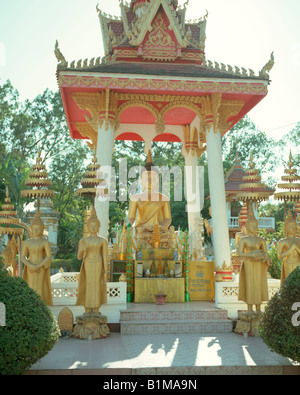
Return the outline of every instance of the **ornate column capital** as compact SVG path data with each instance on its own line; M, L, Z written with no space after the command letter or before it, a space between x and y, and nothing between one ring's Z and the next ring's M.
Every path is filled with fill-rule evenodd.
M80 109L88 111L91 115L84 115L87 121L92 128L97 132L99 126L105 125L105 131L110 126L115 129L119 121L117 116L118 102L118 92L114 92L107 89L101 92L91 93L82 93L76 92L72 94L74 100Z
M192 156L196 155L199 159L206 149L204 145L204 137L200 132L199 134L197 127L193 127L192 131L190 125L187 125L183 126L183 133L184 139L182 147L182 154L183 156L187 155L191 155Z
M87 143L90 149L94 152L96 152L97 148L98 136L98 134L90 124L85 122L77 122L75 125L79 132L82 137L86 137L90 139L91 141L91 143L87 141Z
M207 133L210 130L212 126L215 133L220 132L221 136L230 128L232 121L230 118L236 116L240 112L244 105L244 101L240 100L225 100L222 98L222 94L214 93L214 94L207 96L202 97L202 110L204 121L204 128Z

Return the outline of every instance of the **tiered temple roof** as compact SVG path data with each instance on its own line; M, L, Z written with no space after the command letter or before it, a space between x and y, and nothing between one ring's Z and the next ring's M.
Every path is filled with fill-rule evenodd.
M97 10L101 28L104 50L104 57L97 54L93 59L66 60L61 51L57 41L55 47L55 54L58 61L57 76L70 133L72 138L90 138L95 147L97 137L91 129L96 127L89 122L94 115L87 117L87 111L91 114L91 102L100 103L99 94L108 90L116 95L109 101L110 107L112 102L116 117L115 130L122 124L154 124L158 134L165 132L165 125L189 125L203 107L201 98L213 95L221 95L223 105L220 111L225 130L220 131L222 135L259 103L267 94L269 82L269 73L274 64L273 53L265 66L257 73L250 69L208 60L205 54L206 28L208 13L193 21L186 19L188 0L182 7L178 7L178 0L138 0L128 3L120 0L120 16L116 17L105 13L97 5ZM176 117L175 107L180 108L180 118ZM103 106L107 114L106 99L103 99ZM89 105L84 94L89 94ZM124 138L130 139L127 134Z

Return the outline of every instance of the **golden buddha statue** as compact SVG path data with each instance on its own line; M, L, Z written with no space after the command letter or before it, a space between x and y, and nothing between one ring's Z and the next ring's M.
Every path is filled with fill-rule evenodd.
M167 245L169 241L169 233L168 229L171 223L171 214L170 205L168 197L162 194L158 191L159 181L159 174L157 169L153 164L150 150L149 152L146 165L141 174L141 183L143 191L142 193L134 195L130 198L128 218L129 222L132 225L136 221L135 227L138 246L138 250L147 243L152 244L152 237L155 225L158 224L160 228L160 245L163 246Z
M17 251L17 247L15 239L15 236L11 237L13 238L9 238L8 242L4 250L2 251L2 255L4 259L4 266L8 273L10 277L16 277L17 275L17 266L18 266L16 258Z
M243 237L247 235L247 232L245 224L243 227L242 225L241 231L236 233L235 238L235 250L232 251L232 255L234 256L238 255L238 247L241 237Z
M31 288L35 290L41 297L44 302L48 305L53 305L52 301L50 277L50 267L52 259L51 246L49 241L43 237L44 228L44 224L40 216L39 208L31 224L32 238L24 241L22 245L21 256L21 260L24 264L23 278Z
M279 241L277 249L278 259L283 260L282 268L281 273L281 286L288 275L298 266L300 266L300 239L297 235L297 222L293 219L291 211L289 210L287 218L285 224L286 237Z
M268 268L267 262L268 256L266 242L262 237L257 236L258 226L258 222L253 213L252 207L251 206L245 226L248 235L240 238L237 251L239 256L243 258L243 262L241 268L239 280L239 291L238 300L244 301L248 306L248 312L253 314L253 305L256 305L256 311L258 314L261 310L261 303L268 300L267 270Z
M76 305L81 305L85 307L85 313L98 313L101 306L107 302L107 287L106 283L107 257L108 245L107 240L99 236L98 233L101 225L96 213L94 206L91 211L91 215L87 222L87 228L89 236L80 240L78 250L78 260L84 259L81 266L78 290L78 295Z

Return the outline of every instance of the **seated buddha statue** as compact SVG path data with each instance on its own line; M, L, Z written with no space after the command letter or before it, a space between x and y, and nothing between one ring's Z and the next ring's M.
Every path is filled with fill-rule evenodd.
M170 203L168 197L160 193L158 189L159 183L159 174L158 170L153 164L150 151L149 152L146 165L142 171L140 180L142 187L142 193L131 196L129 206L128 218L129 223L135 227L138 248L152 243L152 237L155 225L159 224L160 234L160 242L161 246L165 245L167 246L169 242L169 233L168 229L171 223L171 216Z

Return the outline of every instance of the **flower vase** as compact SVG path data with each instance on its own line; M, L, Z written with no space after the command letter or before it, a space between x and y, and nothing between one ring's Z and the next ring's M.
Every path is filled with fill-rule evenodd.
M165 304L165 300L167 296L166 294L156 294L154 295L155 299L156 305L163 305Z

